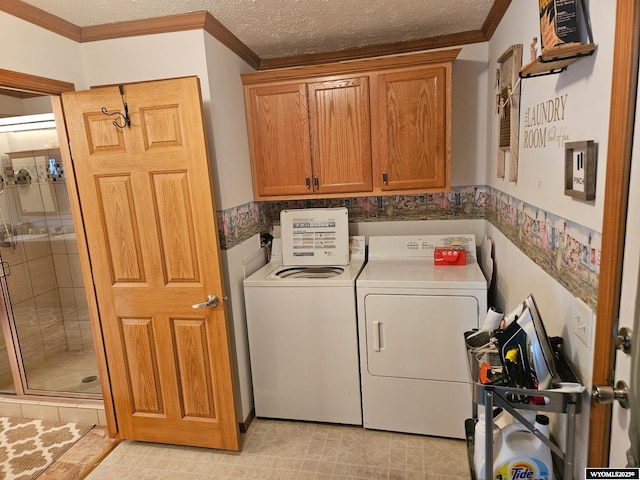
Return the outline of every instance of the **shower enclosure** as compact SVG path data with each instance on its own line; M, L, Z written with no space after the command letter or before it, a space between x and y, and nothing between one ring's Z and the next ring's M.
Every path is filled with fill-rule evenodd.
M0 322L4 340L0 342L0 394L33 395L85 398L101 398L97 367L86 299L73 224L65 181L65 174L57 144L57 134L51 123L39 116L0 119L0 258L2 265L0 272Z

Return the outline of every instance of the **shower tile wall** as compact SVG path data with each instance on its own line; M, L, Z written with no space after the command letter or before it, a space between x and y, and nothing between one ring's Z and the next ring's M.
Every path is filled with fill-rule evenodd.
M64 321L68 351L81 351L94 349L87 302L83 282L79 256L75 238L59 238L53 237L51 242L54 266L57 279L58 295L60 300Z

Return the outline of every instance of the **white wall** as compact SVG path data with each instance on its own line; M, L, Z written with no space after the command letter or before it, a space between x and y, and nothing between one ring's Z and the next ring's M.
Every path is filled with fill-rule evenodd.
M217 210L232 208L253 201L250 160L242 84L240 78L240 73L254 71L250 66L210 35L205 34L205 51L209 90L208 94L209 102L205 101L205 111L213 136L209 146L214 148L214 160L212 164ZM232 322L236 375L238 387L236 398L237 410L240 422L246 420L253 408L253 398L244 301L242 260L260 247L259 234L240 244L221 253L227 288L227 300L228 317Z
M19 98L5 95L0 95L0 117L15 116L20 116L26 114L25 107L23 100Z
M170 78L194 75L199 77L204 99L208 100L208 82L204 51L204 32L200 30L129 37L85 43L81 44L81 61L86 79L85 87Z
M205 108L211 119L214 135L216 158L214 169L214 177L224 181L218 181L216 191L217 209L222 210L238 206L253 201L248 137L244 103L243 88L239 74L254 71L254 69L210 35L205 34L206 65L209 79L209 104L205 103Z
M487 110L490 135L487 175L487 183L512 196L601 232L607 144L615 14L615 2L590 2L590 17L597 50L593 56L583 58L572 64L563 73L521 80L519 180L515 183L496 177L498 122L493 107ZM511 44L523 43L523 65L530 62L529 47L533 37L539 37L538 7L536 2L514 1L511 5L489 44L489 64L493 72L498 67L497 59ZM598 145L597 193L595 202L583 202L564 195L564 142L573 142L593 139ZM554 128L565 137L563 141L548 141L546 148L525 148L525 136L534 128L526 126L526 114L539 104L567 95L563 120L541 124L539 128L547 128L548 134ZM487 92L489 105L493 105L496 92L491 85Z
M490 139L487 163L487 183L519 199L598 231L602 229L602 225L610 92L615 13L614 4L592 2L590 14L597 51L593 56L581 59L568 67L567 71L559 74L521 80L520 152L518 181L514 183L496 177L498 120L492 109L487 110ZM525 112L538 104L565 95L567 96L564 120L541 125L549 130L554 127L566 136L565 141L593 140L599 144L597 189L595 202L578 201L564 194L564 142L548 142L546 148L525 148L523 138L527 129ZM571 297L553 280L539 280L535 282L517 281L509 272L519 252L514 245L495 239L503 248L496 248L497 260L502 277L498 287L503 307L512 307L530 291L541 293L536 296L552 331L558 334L563 330L573 303ZM529 63L529 47L532 37L539 36L538 12L536 3L519 1L512 4L489 44L489 64L497 66L497 59L511 44L524 43L523 63ZM539 269L532 261L530 266L520 270L520 278L537 278ZM495 96L495 92L491 87L487 93L489 103ZM590 378L590 370L584 372L586 378Z
M76 90L85 85L84 77L80 55L80 45L75 42L41 28L0 11L0 45L4 46L0 50L0 64L3 69L74 83Z
M484 185L486 180L486 164L487 127L486 114L488 108L486 92L490 89L489 78L490 69L487 64L488 52L488 43L465 45L453 64L452 71L452 121L451 144L451 186Z
M597 50L593 56L583 58L568 66L566 71L559 74L521 80L519 172L515 183L496 177L498 121L493 108L488 108L486 121L489 126L486 183L520 200L600 232L602 228L603 208L615 17L615 2L589 2L590 18ZM488 225L488 233L495 243L496 264L499 307L509 311L530 292L534 294L549 334L563 336L569 356L579 370L583 380L589 387L593 365L593 339L588 347L574 335L572 325L573 310L576 301L570 293L524 254L493 225ZM514 1L511 5L489 44L489 70L495 72L498 57L512 44L523 43L523 65L530 62L529 46L533 37L540 37L537 2ZM594 140L598 145L597 189L595 202L578 201L564 194L564 142ZM578 421L575 476L582 475L586 461L588 438L588 398ZM529 114L537 105L561 97L566 101L564 112L554 121L534 125ZM549 134L554 130L562 137L553 141L548 137L546 146L537 148L525 145L525 136L535 128L546 129ZM496 92L491 85L487 90L487 104L492 106Z

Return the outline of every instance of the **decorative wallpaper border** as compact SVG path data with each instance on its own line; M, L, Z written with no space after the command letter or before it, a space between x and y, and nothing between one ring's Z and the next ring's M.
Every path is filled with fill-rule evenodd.
M486 199L485 210L485 218L497 228L516 246L541 268L575 296L580 298L595 311L597 300L602 238L601 233L510 196L492 187L484 187Z
M256 202L251 202L246 204L221 211L217 211L217 219L220 244L221 250L228 250L250 238L256 234L269 231L271 226L271 222L267 220L263 212L263 207L264 203Z
M349 212L349 222L374 222L465 219L486 219L502 232L509 240L551 276L573 294L595 309L597 296L600 261L601 233L522 201L490 186L457 186L449 192L432 194L360 197L333 199L296 200L277 202L253 202L218 213L221 249L229 249L259 233L269 231L272 225L278 225L280 211L284 209L346 207Z

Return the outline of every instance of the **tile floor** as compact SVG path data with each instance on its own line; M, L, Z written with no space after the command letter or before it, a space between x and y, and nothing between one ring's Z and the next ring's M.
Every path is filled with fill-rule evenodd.
M469 474L465 442L458 440L368 430L358 427L263 419L255 419L242 437L242 452L234 453L206 449L129 441L122 442L87 476L86 480L150 480L154 479L191 480L268 479L277 480L348 480L363 479L408 480L469 480Z
M38 480L78 480L83 478L84 473L88 471L106 455L120 441L109 438L105 427L94 427L82 438L64 453L48 468L38 477Z

